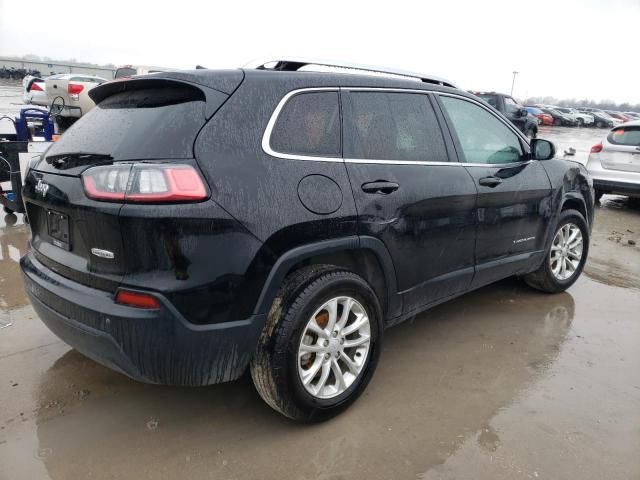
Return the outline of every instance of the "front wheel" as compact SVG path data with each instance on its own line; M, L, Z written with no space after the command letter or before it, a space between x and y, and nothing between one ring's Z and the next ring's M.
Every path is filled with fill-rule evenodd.
M252 379L259 394L273 409L294 420L307 421L325 420L343 411L361 394L372 376L377 364L382 340L382 314L376 295L368 284L356 274L329 266L313 266L296 271L286 279L274 302L250 367Z
M589 231L586 221L580 212L573 210L565 210L561 214L551 243L546 251L544 260L539 269L525 276L525 281L532 287L545 292L552 293L562 292L568 288L577 280L583 269L587 258L589 243Z

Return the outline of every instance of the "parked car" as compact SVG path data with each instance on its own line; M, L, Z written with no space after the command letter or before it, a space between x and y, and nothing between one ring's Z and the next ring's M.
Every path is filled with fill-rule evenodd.
M61 127L67 127L76 120L84 115L93 108L95 104L89 95L89 91L108 80L97 76L76 74L59 74L45 78L45 90L52 113L56 116L56 120Z
M48 99L45 90L45 81L41 78L29 75L23 78L23 102L26 104L30 104L44 106L48 106Z
M571 118L575 120L578 126L589 126L593 125L595 120L593 116L589 114L581 112L572 108L564 107L553 107L553 109L558 111Z
M144 66L139 65L135 66L130 65L126 65L120 67L116 69L114 76L115 79L124 78L128 78L137 75L143 75L152 73L156 73L168 71L169 69L164 68L160 67Z
M629 116L634 120L640 119L640 113L638 112L622 112L626 115Z
M621 123L618 119L614 119L604 112L596 109L592 109L587 111L581 110L583 112L588 113L594 117L595 125L598 128L610 128Z
M63 135L27 173L23 194L31 232L30 247L21 262L27 293L39 317L57 335L85 355L133 378L156 384L205 385L238 379L248 367L259 394L274 409L297 420L322 420L343 411L363 391L374 372L382 348L383 330L439 303L514 274L543 292L561 292L576 282L586 261L593 215L592 182L583 165L555 158L553 143L540 139L529 140L504 116L474 96L437 77L390 70L344 64L327 64L324 68L360 69L363 75L298 70L317 66L300 60L262 63L254 69L181 71L106 83L89 92L97 106L75 124L72 135Z
M529 138L536 138L538 130L538 124L537 119L528 112L525 108L520 105L510 96L494 92L474 92L474 94L486 102L505 116L519 129Z
M605 193L625 195L633 197L640 197L640 119L622 124L611 129L603 141L592 147L587 164L587 168L593 179L597 200Z
M553 125L560 126L577 126L577 121L573 118L553 108L544 107L546 108L541 108L542 111L552 116L553 120Z
M537 118L539 125L553 125L553 118L550 114L545 113L537 107L525 106L524 108L531 114Z
M622 113L608 110L604 111L610 116L622 122L627 122L633 119L633 118L627 115L623 114Z

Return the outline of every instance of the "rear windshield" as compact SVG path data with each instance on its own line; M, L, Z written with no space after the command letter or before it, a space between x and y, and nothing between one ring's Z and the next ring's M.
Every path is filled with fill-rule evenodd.
M118 93L106 98L72 126L47 152L47 158L56 157L67 154L87 153L110 156L115 160L158 159L180 159L193 157L193 144L196 136L205 121L205 102L202 92L196 88L167 86L160 88L149 88Z
M477 95L490 105L495 108L499 107L498 106L498 102L497 97L496 95L484 94Z
M114 78L118 78L129 77L137 74L137 73L136 69L130 68L120 68L116 70L116 72Z
M607 139L609 143L617 145L630 146L640 146L640 126L629 126L627 127L617 128L611 131L608 136Z

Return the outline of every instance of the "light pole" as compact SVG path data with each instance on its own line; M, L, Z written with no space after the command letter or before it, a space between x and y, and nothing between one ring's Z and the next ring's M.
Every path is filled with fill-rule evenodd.
M520 72L516 71L513 71L513 77L511 91L510 95L513 96L513 92L515 83L516 75Z

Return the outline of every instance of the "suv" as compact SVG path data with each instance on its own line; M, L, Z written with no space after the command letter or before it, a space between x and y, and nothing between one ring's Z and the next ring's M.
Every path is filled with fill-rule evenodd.
M529 113L524 107L520 105L509 95L492 92L475 92L475 95L479 97L505 116L522 132L530 139L537 137L538 127L537 118Z
M554 146L543 139L530 142L504 117L483 102L443 80L385 70L374 75L300 71L303 61L278 61L253 69L168 72L103 84L90 92L97 105L60 138L27 173L24 194L32 235L28 251L21 261L27 292L38 315L55 334L90 358L144 382L174 385L207 385L237 379L249 368L258 392L271 407L296 420L319 420L340 412L362 392L374 372L382 347L384 329L437 304L515 274L543 292L562 292L577 280L587 256L594 204L591 180L581 164L553 158Z

